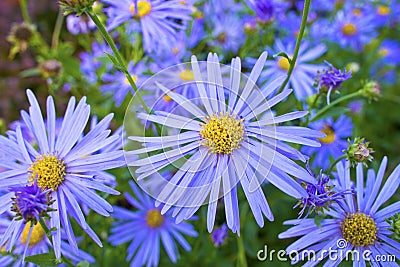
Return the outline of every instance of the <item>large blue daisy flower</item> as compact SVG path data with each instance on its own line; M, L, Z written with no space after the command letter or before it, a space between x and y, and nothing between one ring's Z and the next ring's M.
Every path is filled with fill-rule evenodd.
M140 167L136 170L138 181L158 171L163 172L167 166L176 166L176 172L170 180L165 182L160 193L155 196L159 203L165 203L162 209L163 214L173 207L173 215L177 217L177 222L190 218L204 203L209 203L207 223L208 231L212 231L215 219L217 205L220 192L223 193L227 225L234 232L239 232L240 228L237 191L240 182L257 222L261 227L264 223L263 215L273 221L273 216L260 185L266 179L288 194L298 198L308 194L291 176L297 177L305 181L313 182L315 179L304 169L290 159L306 161L305 157L295 149L281 141L319 147L320 143L312 139L325 136L321 132L302 127L280 126L275 125L302 117L308 112L298 111L275 117L270 108L286 98L293 90L287 89L275 96L270 96L282 82L284 77L274 80L261 90L254 86L263 68L268 54L263 52L249 76L241 79L241 60L237 58L232 59L230 80L223 82L218 56L210 53L206 62L207 78L203 80L204 75L195 56L192 57L192 69L199 92L201 105L196 105L185 97L168 89L162 83L157 86L189 113L187 117L165 112L157 111L153 115L139 113L137 117L172 128L172 134L159 137L147 137L129 136L131 140L142 143L144 148L126 152L128 165ZM140 156L150 151L152 155ZM142 157L137 160L136 155Z
M15 130L16 141L0 136L0 154L7 155L12 163L8 165L8 170L0 172L1 188L24 185L36 182L41 189L51 189L51 196L54 202L51 206L57 212L52 212L49 224L50 228L54 228L55 232L52 237L56 256L60 260L61 252L61 225L65 231L67 238L72 247L77 251L77 245L68 216L72 216L93 240L101 246L101 242L94 232L87 224L79 204L87 206L102 215L108 216L112 209L111 205L93 191L96 190L111 194L119 194L117 191L105 185L102 179L98 180L94 174L93 170L101 171L118 167L124 165L121 150L109 151L99 154L99 150L103 149L121 137L117 135L109 136L111 131L107 129L113 115L108 115L84 136L82 136L90 115L90 107L86 102L85 96L75 107L75 98L71 97L62 121L61 129L56 132L56 113L52 96L47 98L47 118L45 123L38 103L33 92L27 89L27 94L30 104L29 113L22 111L21 115L31 134L35 138L36 144L32 145L23 139L20 127ZM3 235L3 244L8 240L7 245L11 248L21 230ZM14 218L15 229L21 229L18 225L23 223Z
M189 244L182 235L183 234L190 236L198 236L192 225L186 222L175 224L170 212L162 215L160 208L155 207L154 199L139 189L135 182L129 181L130 185L136 197L132 197L129 193L125 193L125 197L130 204L138 210L134 211L129 210L114 205L114 212L112 216L117 219L111 230L111 234L109 241L115 246L128 242L131 242L128 248L128 252L127 261L131 261L131 266L158 266L160 257L160 242L162 244L172 262L176 262L179 256L179 252L175 242L176 241L187 251L192 250Z
M301 255L303 250L316 251L316 257L308 262L303 266L314 266L328 257L323 266L336 266L348 255L349 251L353 251L357 254L350 255L347 260L352 259L354 262L353 266L366 266L366 260L370 262L371 266L398 266L394 261L379 262L383 255L387 260L390 254L400 260L400 243L391 238L390 225L385 219L400 211L400 200L384 208L379 208L394 195L400 183L400 164L387 179L386 184L382 185L388 158L384 157L377 174L372 169L368 169L366 184L364 179L363 164L358 164L356 171L355 199L352 194L346 194L342 203L333 205L332 209L325 212L329 218L323 219L319 227L313 219L290 220L284 224L295 226L280 234L278 238L286 238L301 237L286 249L287 253L295 251ZM339 187L343 190L353 189L350 172L350 165L348 161L344 164L341 162L337 164L338 177L337 182ZM337 250L336 259L328 258L329 250Z

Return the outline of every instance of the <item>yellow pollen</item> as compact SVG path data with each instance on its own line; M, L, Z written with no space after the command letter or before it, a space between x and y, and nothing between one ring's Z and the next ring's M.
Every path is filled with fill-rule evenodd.
M346 241L350 243L354 246L361 246L363 247L372 245L377 239L377 233L378 229L375 222L373 218L363 213L355 213L353 214L349 214L341 223L341 229L343 237Z
M194 78L194 73L191 71L187 69L186 69L181 72L180 72L179 76L181 80L186 81L193 81L195 77Z
M379 6L378 5L377 12L380 15L386 16L390 14L390 12L391 12L389 7L385 6L381 6L383 5Z
M362 13L363 12L359 9L355 9L354 8L353 13L355 16L360 16Z
M182 5L186 5L188 3L185 1L180 1L179 3Z
M157 209L151 209L153 210L149 210L146 217L147 224L149 227L156 228L160 227L164 222L164 218L160 211Z
M284 70L288 70L290 66L289 60L287 58L283 57L281 57L278 61L278 65L280 69Z
M342 28L342 33L347 36L352 36L357 33L357 29L355 25L352 23L346 23Z
M33 226L33 227L31 236L29 242L29 247L31 247L37 244L43 240L45 235L45 232L41 226L40 223L38 223ZM22 244L26 244L31 226L31 222L27 222L22 232L21 236L20 241Z
M40 188L45 189L49 188L55 191L58 187L64 180L66 173L66 167L63 161L59 159L56 156L49 154L37 156L36 160L34 161L28 169L29 179L28 177L29 182L33 183L35 179L37 179L37 183Z
M322 130L319 130L325 134L326 134L326 137L322 138L319 138L319 141L324 144L331 144L336 138L333 128L327 125L326 124Z
M240 144L244 136L244 132L243 119L239 120L234 117L227 114L223 115L222 111L219 116L215 115L206 118L206 123L201 126L202 128L200 134L203 139L202 141L202 145L207 147L211 153L226 154L230 155L232 151L240 147Z
M176 47L173 48L173 52L176 56L179 52L179 49Z
M136 9L135 4L131 4L129 8L129 10L131 13L131 14L135 16L136 15L140 18L141 18L149 14L151 10L151 3L150 3L146 1L138 1L137 4L138 4L137 11L136 13Z
M137 82L138 78L136 75L131 75L132 78L135 83ZM129 81L126 77L124 80L124 82L126 85L130 85Z
M387 56L389 54L389 50L385 48L383 48L379 50L379 55L383 57Z

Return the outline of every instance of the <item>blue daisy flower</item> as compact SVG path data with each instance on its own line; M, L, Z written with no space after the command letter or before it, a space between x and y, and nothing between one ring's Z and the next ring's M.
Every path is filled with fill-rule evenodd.
M239 232L240 226L237 192L239 183L243 189L255 218L260 227L264 224L263 215L273 221L273 216L260 185L267 180L289 195L299 198L308 194L290 175L311 182L315 180L307 171L290 159L306 160L302 154L282 141L318 147L320 143L312 139L326 136L320 132L303 127L277 126L275 124L298 119L308 112L298 111L275 117L270 108L286 98L293 90L287 89L275 96L271 95L282 82L282 77L273 81L261 90L254 87L266 61L267 55L265 51L258 60L249 77L241 77L241 60L237 58L232 59L230 80L223 82L218 56L210 53L206 63L207 72L203 74L195 56L192 57L192 68L199 93L201 103L196 105L185 97L168 89L159 83L160 88L190 114L186 117L170 113L157 111L153 114L138 113L138 118L168 127L178 133L159 137L149 137L129 136L132 141L143 143L144 148L126 152L125 155L129 166L137 166L137 179L141 180L163 169L177 161L182 160L173 177L163 185L161 192L155 196L158 204L164 203L162 215L172 208L177 222L190 218L204 203L208 203L207 229L211 232L214 224L219 194L223 192L227 225L234 233ZM135 157L151 151L153 155L140 158ZM207 79L202 80L205 74Z
M92 30L96 29L96 25L94 23L91 19L84 15L78 16L77 16L73 14L72 15L68 15L66 18L66 25L69 32L74 35L82 34L86 34L91 30Z
M1 188L30 184L34 182L42 189L51 189L51 198L55 201L50 207L58 211L52 212L49 224L50 228L54 228L53 241L56 257L60 260L61 252L61 225L65 231L68 240L73 249L78 252L76 241L68 215L73 217L84 230L101 247L101 241L87 223L78 203L83 204L104 216L108 216L112 210L112 206L93 191L96 190L110 194L119 194L119 192L105 185L94 176L87 174L95 169L100 171L124 166L125 162L121 159L122 151L120 150L94 154L112 143L120 136L109 137L110 132L107 128L113 116L112 114L108 115L82 138L82 134L90 117L90 106L86 104L85 96L75 107L75 97L70 98L62 123L61 128L56 134L56 114L52 96L47 98L47 119L45 125L40 107L32 91L26 90L30 105L29 113L22 110L21 114L25 123L34 137L37 145L33 146L23 139L20 127L16 129L15 133L17 138L15 142L0 135L0 153L8 156L13 163L8 166L9 170L0 173ZM10 249L16 241L15 236L11 231L3 236L3 244L8 240L7 245ZM14 219L14 224L22 224Z
M105 52L110 53L108 54L113 54L109 46L105 42L101 43L93 42L92 47L92 52L83 52L79 55L81 62L80 68L82 73L88 82L92 84L97 84L98 78L97 72L103 65L106 71L112 70L112 63L110 62L105 63L102 59L106 58Z
M305 154L311 156L313 155L312 167L314 168L318 167L322 168L326 171L330 166L330 158L336 159L343 155L343 150L347 148L348 145L347 138L351 137L352 133L353 126L350 118L349 118L342 114L335 122L331 117L320 121L314 122L309 124L309 127L313 129L318 130L326 134L326 137L318 139L321 143L321 148L316 149L309 147L303 147L301 151Z
M355 195L346 194L342 205L336 204L331 210L325 211L329 218L323 219L319 227L312 218L286 221L284 225L294 225L293 227L280 234L278 238L286 238L301 237L286 249L287 253L294 252L301 254L303 250L315 250L315 259L307 262L302 266L314 266L327 258L323 266L336 266L352 251L357 254L347 257L355 262L352 266L365 266L368 258L371 266L399 266L394 262L379 262L379 257L393 255L400 261L400 243L391 238L390 224L384 220L400 211L400 200L381 209L384 203L391 198L396 191L400 183L400 164L387 178L386 183L382 185L387 162L386 156L382 161L377 175L373 169L369 169L365 184L363 166L360 162L356 169ZM350 165L348 161L344 164L341 162L336 165L338 173L337 183L344 191L353 189L350 172ZM336 250L336 259L328 258L328 250Z
M100 87L100 91L106 94L111 94L115 102L116 106L120 106L130 91L134 95L133 89L126 77L124 73L118 71L118 72L112 74L110 73L104 73L102 76L102 81L106 83ZM132 77L137 87L140 87L146 77L142 74L148 69L143 62L139 62L135 65L132 60L128 65L128 70Z
M186 29L187 22L191 20L192 6L183 1L177 0L164 1L160 0L123 0L119 1L109 0L103 0L101 1L110 6L104 9L108 17L108 29L113 29L125 22L129 22L129 28L138 28L139 27L142 34L144 48L146 52L156 51L161 47L171 47L171 44L174 44L176 40L176 35L178 32Z
M373 20L373 16L363 13L359 8L352 11L348 10L339 10L336 16L334 24L329 32L329 39L333 41L338 43L341 47L345 48L350 47L355 50L359 52L362 50L364 45L370 43L372 39L376 36L376 32L374 31L375 25Z
M127 261L131 261L130 266L158 266L160 257L160 243L161 243L171 261L175 263L179 257L179 253L178 248L175 242L178 242L186 251L190 251L191 247L181 234L183 234L194 237L198 235L193 226L186 222L182 222L176 225L170 213L161 214L161 209L156 207L153 199L144 192L140 190L134 182L130 181L129 183L133 192L136 194L133 198L129 193L125 193L125 197L130 204L138 210L134 211L129 210L114 205L114 212L112 216L117 219L112 228L109 240L114 247L124 243L129 242Z
M399 52L400 54L400 45L397 41L389 39L384 39L378 51L378 53L381 58L380 61L384 64L395 65L399 65L400 63Z
M313 86L315 82L313 79L319 69L321 69L321 65L307 63L316 59L326 52L326 47L322 44L313 46L305 40L301 45L296 63L291 76L289 84L293 89L296 97L301 100L313 94L317 91ZM262 74L262 80L273 80L282 75L286 75L290 65L288 60L284 57L279 57L274 60L267 61L265 65L268 67ZM295 42L289 42L285 46L280 40L276 40L274 48L274 53L285 52L290 56L294 50Z
M31 232L30 237L29 236L29 231L31 227L31 223L30 222L21 225L22 229L19 236L15 237L18 238L12 251L12 255L19 255L34 256L32 255L51 253L52 245L45 233L45 232L39 223L34 225ZM63 234L61 244L62 255L69 260L75 265L82 261L87 261L92 264L96 260L89 254L79 249L77 254L66 241L64 233ZM2 256L0 259L0 266L25 267L36 267L37 265L30 262L24 262L22 256L17 259L11 256ZM7 214L3 214L0 218L0 234L4 235L8 227L12 221ZM64 263L57 266L66 266Z

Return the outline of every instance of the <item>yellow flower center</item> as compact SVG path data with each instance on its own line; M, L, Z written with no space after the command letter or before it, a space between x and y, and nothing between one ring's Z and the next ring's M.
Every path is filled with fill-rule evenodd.
M43 189L51 188L54 192L63 181L66 175L66 167L63 161L59 159L53 155L49 154L47 155L43 155L37 156L36 160L34 161L28 169L29 179L28 177L29 182L33 183L36 178L37 180L37 185Z
M352 23L346 23L342 28L342 33L347 36L352 36L357 33L357 29L355 25Z
M136 75L131 75L132 78L135 83L137 82L138 78ZM126 77L124 81L124 82L126 85L130 85L129 81Z
M151 10L151 3L150 3L146 1L138 1L137 4L137 11L136 13L136 8L134 3L130 5L129 10L134 16L136 15L140 18L141 18L149 14Z
M227 41L227 37L226 33L221 33L217 38L217 40L221 43L225 43Z
M146 217L147 224L149 227L156 228L161 226L164 222L164 218L160 211L157 209L151 209L153 210L149 210Z
M200 134L203 139L201 144L207 147L211 153L215 153L230 154L234 150L240 147L240 144L244 136L244 132L243 119L238 120L233 116L227 114L223 115L221 112L220 116L215 115L206 118L206 123L201 126L202 128Z
M390 12L391 12L389 7L380 5L379 7L378 5L377 12L380 15L386 16L390 14Z
M377 240L377 231L378 229L374 220L369 216L363 213L355 213L347 216L341 223L341 229L343 237L346 241L350 243L354 246L363 246L363 247L371 245Z
M187 69L184 69L186 70L181 71L179 75L180 79L184 81L193 81L195 77L194 78L194 73L191 71Z
M322 138L319 138L319 141L324 144L331 144L335 139L336 137L333 128L327 125L326 124L322 130L319 130L325 134L326 134L326 137Z
M33 226L33 227L31 236L29 242L28 246L30 247L35 245L42 241L44 239L45 233L39 222ZM21 236L20 241L22 244L26 244L31 226L31 222L27 222L22 232Z
M179 52L179 49L176 47L173 48L173 52L176 56Z
M355 16L360 16L362 13L363 12L359 9L355 9L354 8L353 13Z
M383 48L379 50L379 55L383 57L388 55L389 54L389 50L385 48Z
M280 69L284 70L288 70L290 68L290 64L288 59L284 57L281 57L278 61L278 65Z

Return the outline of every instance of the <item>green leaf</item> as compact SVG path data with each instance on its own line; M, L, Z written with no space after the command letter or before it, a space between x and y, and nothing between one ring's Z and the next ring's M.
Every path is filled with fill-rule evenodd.
M327 216L324 214L319 214L315 216L314 221L316 225L320 228L322 228L322 224L321 226L322 220Z
M77 265L77 267L89 267L90 266L89 262L85 261L81 261L83 262L79 262Z
M40 266L56 266L60 264L60 262L55 258L54 254L46 253L48 254L39 254L25 257L25 261L27 262L30 262Z
M284 52L280 52L274 55L273 56L274 59L279 56L285 57L288 61L290 65L291 61L291 58Z
M30 68L32 69L28 69L20 72L21 77L24 78L36 76L40 76L41 73L40 72L39 68Z
M124 69L119 63L115 56L112 55L106 52L104 52L113 63L117 70L122 71L120 72L124 72Z

